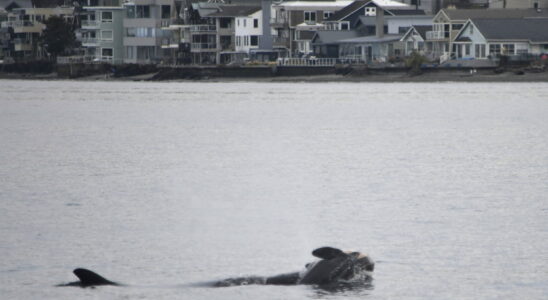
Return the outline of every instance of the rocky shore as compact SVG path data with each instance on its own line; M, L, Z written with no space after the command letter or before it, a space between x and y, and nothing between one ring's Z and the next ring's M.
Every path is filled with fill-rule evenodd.
M257 68L245 71L234 72L234 69L220 68L153 68L149 67L141 69L132 68L118 69L103 68L98 72L90 74L83 73L79 76L70 77L56 72L36 73L22 72L0 72L0 79L51 80L78 80L87 81L91 80L114 81L247 81L274 82L548 82L548 72L543 69L518 68L458 69L441 68L433 69L423 69L415 72L405 69L372 69L356 67L346 67L330 69L322 69L306 68L287 70L271 70L271 68Z

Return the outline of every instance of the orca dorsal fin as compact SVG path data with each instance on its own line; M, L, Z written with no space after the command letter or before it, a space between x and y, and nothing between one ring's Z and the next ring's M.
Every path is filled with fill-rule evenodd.
M323 259L325 259L329 260L342 255L347 255L341 250L336 248L328 247L320 247L322 248L315 249L312 253L313 256Z
M83 286L108 285L118 285L117 283L110 281L94 272L83 268L78 268L73 271L73 272L80 280L80 284Z

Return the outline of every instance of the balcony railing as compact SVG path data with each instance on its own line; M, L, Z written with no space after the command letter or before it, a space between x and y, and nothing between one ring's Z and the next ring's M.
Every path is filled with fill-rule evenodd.
M429 40L439 40L446 39L444 31L427 31L426 34L426 39Z
M14 38L13 41L14 45L30 45L31 43L31 41L26 39L18 38Z
M278 66L311 66L318 67L333 66L337 63L337 59L335 58L279 58L277 62Z
M99 39L95 38L85 37L86 38L81 38L82 45L83 44L97 44L98 40Z
M277 46L288 46L289 44L289 38L285 37L273 37L273 44Z
M192 43L191 45L191 49L194 50L216 50L217 46L216 47L216 43Z
M214 25L194 25L190 27L190 31L193 32L216 32L216 26Z
M288 18L284 17L275 17L270 19L270 24L274 27L282 27L288 24Z
M100 22L96 20L82 20L81 23L81 27L84 28L84 27L91 28L96 28L100 26Z
M14 28L19 27L31 27L35 26L35 24L29 21L23 20L20 20L16 21L5 21L1 23L1 27L5 28L6 27L10 27Z

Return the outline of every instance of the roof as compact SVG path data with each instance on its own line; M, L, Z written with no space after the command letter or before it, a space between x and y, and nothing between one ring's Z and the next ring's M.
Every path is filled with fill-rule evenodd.
M31 0L32 2L33 7L38 8L52 8L64 6L65 2L64 0Z
M283 7L287 10L300 10L304 9L325 8L330 8L337 9L342 8L352 3L352 0L333 0L321 1L318 0L314 1L285 1L275 5L279 7Z
M389 9L388 12L393 15L396 16L401 16L420 15L426 15L425 11L420 9Z
M10 10L14 8L28 8L32 7L32 2L29 0L0 0L0 8L3 8L7 10Z
M376 18L373 16L360 16L356 22L357 25L361 24L366 25L375 25L376 23ZM430 16L426 15L410 15L412 16L407 16L412 18L415 20L422 20L426 19L430 20L431 18ZM384 19L387 20L392 19L396 19L403 16L385 16Z
M539 42L548 42L548 18L543 19L473 19L472 21L484 37L488 40L525 40L538 43Z
M376 35L372 35L354 38L337 41L340 43L380 43L385 42L398 41L402 38L403 34L387 34L381 37L377 37Z
M426 39L426 32L428 31L432 31L433 27L434 26L428 25L414 25L412 26L423 39Z
M335 31L319 30L321 31L317 31L312 40L316 44L331 44L344 39L354 38L358 36L357 32L352 30L352 31L345 30Z
M423 10L415 10L414 7L408 5L400 2L388 0L356 0L349 5L338 11L333 14L327 21L337 21L341 20L350 15L369 4L373 4L377 6L382 7L387 11L392 12L393 15L425 14ZM407 10L410 13L406 13Z
M261 10L261 7L251 6L229 5L224 5L220 7L218 12L214 13L208 15L208 17L237 17L248 16L257 12Z
M453 21L458 20L466 21L468 19L474 19L478 18L485 19L492 19L515 18L548 18L548 10L524 9L444 9L439 12L444 13Z

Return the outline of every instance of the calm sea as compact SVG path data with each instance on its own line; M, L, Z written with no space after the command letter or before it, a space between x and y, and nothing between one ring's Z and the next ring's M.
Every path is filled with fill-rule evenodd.
M548 299L548 83L374 83L332 83L174 82L170 83L0 80L0 299L486 299ZM365 251L377 261L372 288L329 292L313 286L248 286L210 289L201 283L233 276L268 275L297 271L313 259L309 252L322 245ZM85 267L130 286L89 289L53 287L76 279L70 272L76 267Z

